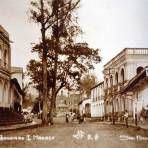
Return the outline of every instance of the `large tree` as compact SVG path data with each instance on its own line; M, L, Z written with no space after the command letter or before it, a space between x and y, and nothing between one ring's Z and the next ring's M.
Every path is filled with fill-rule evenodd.
M96 63L100 61L99 50L88 47L87 43L75 43L75 37L81 32L80 28L77 23L77 16L74 15L74 11L76 10L80 0L53 0L49 2L48 0L39 0L40 3L32 2L32 6L36 8L31 10L32 17L37 23L41 24L41 30L42 38L41 42L37 44L33 47L33 51L39 54L40 61L34 61L30 62L29 66L30 73L29 71L31 77L40 89L43 85L42 93L43 91L43 123L47 123L47 103L48 99L47 95L50 88L51 92L50 107L49 112L50 122L53 123L53 110L56 99L56 96L59 90L65 87L70 89L73 86L77 85L83 73L88 71L89 69L93 68L93 63ZM35 64L36 65L34 70L30 67ZM40 73L43 77L37 78ZM46 1L46 6L45 4Z

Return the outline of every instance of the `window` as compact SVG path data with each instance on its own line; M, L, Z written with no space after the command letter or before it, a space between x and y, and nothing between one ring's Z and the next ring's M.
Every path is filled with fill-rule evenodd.
M0 59L2 59L2 46L0 44Z
M108 89L108 78L106 78L106 86Z
M111 74L110 79L110 86L113 86L113 78Z
M4 66L8 65L7 64L7 51L5 49L4 54Z
M124 82L124 69L122 67L121 74L121 82Z
M118 82L118 73L116 71L115 78L115 83L117 86Z
M137 74L139 74L144 68L140 66L140 67L137 68Z

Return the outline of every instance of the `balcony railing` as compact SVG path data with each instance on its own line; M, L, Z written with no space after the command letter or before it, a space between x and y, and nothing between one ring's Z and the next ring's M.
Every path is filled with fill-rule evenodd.
M0 58L0 67L3 71L4 70L8 71L10 67L8 63L5 62L4 64L3 62Z
M118 83L118 84L113 86L109 88L105 88L104 91L105 96L111 95L110 96L118 94L123 88L126 84L127 81L122 82L124 83Z

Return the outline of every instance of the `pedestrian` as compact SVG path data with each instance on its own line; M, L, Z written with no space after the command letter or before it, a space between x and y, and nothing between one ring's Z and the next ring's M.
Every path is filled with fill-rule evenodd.
M69 117L68 113L66 113L66 123L70 122L69 121L68 117Z
M84 112L83 117L83 122L86 123L86 114Z
M124 116L126 124L127 129L128 127L128 112L129 111L125 110Z
M84 118L83 113L81 116L80 114L79 123L80 124L84 122Z
M77 119L79 123L80 121L80 113L77 113Z
M82 115L80 115L79 118L79 124L83 123L82 122Z
M76 114L74 112L72 115L72 120L73 122L76 117Z

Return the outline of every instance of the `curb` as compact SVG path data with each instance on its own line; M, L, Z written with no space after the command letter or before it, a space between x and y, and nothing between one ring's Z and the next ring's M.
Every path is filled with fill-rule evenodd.
M0 132L9 131L19 130L26 129L36 128L41 127L41 124L35 124L33 125L26 125L19 127L5 128L7 129L3 128L5 129L0 129Z
M128 127L132 127L137 129L135 130L139 130L139 129L143 130L148 131L148 129L144 128L139 125L139 126L129 124ZM122 123L116 123L117 125L121 125L126 127L126 125Z
M141 129L142 130L148 131L148 129L146 128L144 128L139 125L138 126L134 125L128 124L128 127L132 127L137 129L137 130ZM93 121L89 120L88 122L96 122L104 124L113 125L111 122L97 121ZM127 126L123 123L117 123L119 122L115 123L115 125L121 125L126 127Z

